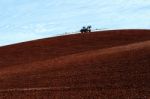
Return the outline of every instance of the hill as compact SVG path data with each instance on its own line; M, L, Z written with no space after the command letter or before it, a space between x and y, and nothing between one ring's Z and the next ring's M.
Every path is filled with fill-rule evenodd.
M80 99L87 98L98 98L110 99L119 98L142 98L142 99L150 97L150 83L150 67L150 30L112 30L108 31L95 32L84 34L76 34L43 39L2 47L0 49L0 97L19 99L21 98L28 99L42 98L47 99L51 98L56 99L60 98L66 99L75 98L73 99L82 98Z

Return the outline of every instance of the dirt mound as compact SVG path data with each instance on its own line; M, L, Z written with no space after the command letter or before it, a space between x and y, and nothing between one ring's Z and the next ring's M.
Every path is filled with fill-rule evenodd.
M82 35L83 34L78 34L63 36L56 37L39 40L28 42L2 47L0 49L0 65L1 69L3 67L11 66L19 64L24 64L29 63L35 61L39 61L47 59L52 59L58 57L72 54L86 51L104 48L108 48L110 47L123 45L148 40L150 39L150 31L148 30L113 30L109 31L105 31L89 33Z
M23 43L19 44L0 48L0 54L4 56L0 60L1 67L0 72L0 96L2 97L7 96L15 99L24 97L34 99L37 97L46 99L51 98L62 98L66 99L75 98L73 99L82 98L98 98L102 98L106 99L115 98L148 98L150 95L150 66L150 31L146 30L118 30L114 31L110 31L89 33L83 35L79 34L58 37L54 38L46 39ZM10 58L15 57L12 59Z

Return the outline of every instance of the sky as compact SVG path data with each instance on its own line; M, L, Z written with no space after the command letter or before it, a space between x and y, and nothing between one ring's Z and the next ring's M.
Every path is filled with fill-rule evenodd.
M150 0L0 0L0 46L3 46L16 43L27 41L44 38L61 35L68 33L68 34L78 32L82 26L91 25L92 25L93 29L102 29L100 30L109 29L149 29L150 27Z

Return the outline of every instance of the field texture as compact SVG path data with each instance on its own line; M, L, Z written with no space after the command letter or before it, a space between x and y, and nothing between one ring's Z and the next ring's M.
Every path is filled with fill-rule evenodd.
M0 99L150 99L150 30L112 30L108 31L95 32L83 34L76 34L43 39L34 41L26 42L18 44L6 46L0 48Z

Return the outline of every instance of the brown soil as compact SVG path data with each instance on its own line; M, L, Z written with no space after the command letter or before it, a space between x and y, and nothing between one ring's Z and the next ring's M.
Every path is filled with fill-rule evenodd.
M28 42L13 45L2 47L0 49L0 99L61 99L126 99L150 99L150 34L150 30L114 30L110 31L96 32L84 34L77 34L44 39Z

